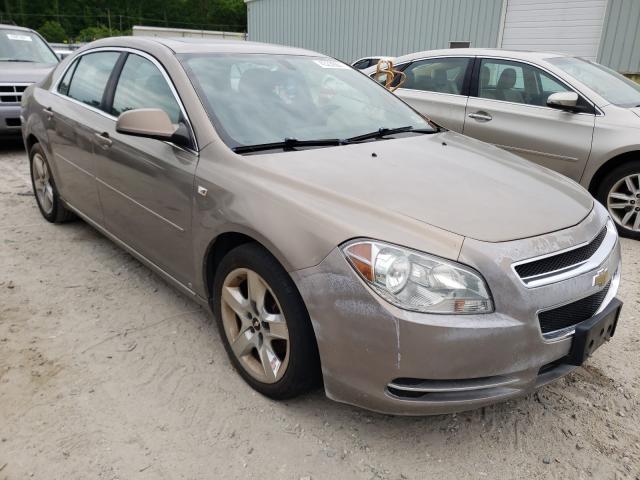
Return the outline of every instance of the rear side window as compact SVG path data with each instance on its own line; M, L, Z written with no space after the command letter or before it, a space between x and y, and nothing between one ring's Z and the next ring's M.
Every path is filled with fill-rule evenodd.
M120 52L99 52L84 55L79 59L68 88L67 95L72 98L86 104L96 108L101 108L102 99L109 77L120 55Z
M168 115L173 123L179 123L181 115L180 107L167 81L161 72L151 61L138 55L130 54L127 59L121 72L115 92L111 114L117 116L126 111L141 108L158 108L164 110Z
M461 94L462 92L465 75L469 64L470 58L453 57L451 58L437 58L417 61L409 65L404 71L406 75L406 80L402 87L409 89L452 94Z

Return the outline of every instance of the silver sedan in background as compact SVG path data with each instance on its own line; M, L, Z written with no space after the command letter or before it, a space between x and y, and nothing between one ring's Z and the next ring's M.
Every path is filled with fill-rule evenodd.
M489 49L450 49L413 53L395 59L394 67L406 74L406 80L395 93L420 112L447 128L495 145L561 173L582 184L605 206L616 223L621 235L640 240L640 85L601 65L584 59L557 54ZM364 72L372 76L376 67L372 67Z

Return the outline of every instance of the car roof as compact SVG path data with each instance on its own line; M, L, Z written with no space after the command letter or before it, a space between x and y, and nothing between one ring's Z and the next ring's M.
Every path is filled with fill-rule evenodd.
M31 29L19 26L8 24L0 24L0 30L7 29L25 31L32 31Z
M164 46L177 54L194 53L234 53L288 55L310 56L317 57L326 57L326 55L303 49L270 44L246 41L219 39L176 37L165 37L128 36L126 37L114 37L97 41L89 44L92 48L99 47L123 47L138 48Z
M428 57L439 56L485 56L500 57L525 60L544 60L549 58L567 56L562 54L549 52L538 52L522 50L509 50L489 48L457 48L453 49L449 49L429 50L407 54L396 58L396 63L402 63L411 60Z

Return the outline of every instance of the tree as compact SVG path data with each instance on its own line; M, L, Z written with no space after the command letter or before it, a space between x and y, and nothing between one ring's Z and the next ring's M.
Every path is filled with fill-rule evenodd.
M64 29L60 23L56 21L47 21L38 28L38 32L49 42L57 43L61 43L67 41L67 35Z
M81 30L78 34L75 40L82 42L88 42L112 36L117 36L119 32L115 31L110 32L109 28L103 25L88 27Z
M85 41L104 37L110 25L112 35L130 31L133 25L161 26L165 27L233 31L246 31L246 6L244 0L61 0L0 0L0 23L15 23L22 26L39 29L49 41L60 41L60 26L65 33L68 40L74 39Z

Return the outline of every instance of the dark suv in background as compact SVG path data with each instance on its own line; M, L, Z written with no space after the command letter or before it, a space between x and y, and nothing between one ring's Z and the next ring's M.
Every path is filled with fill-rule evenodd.
M23 91L30 85L43 79L58 62L58 57L43 38L35 31L17 26L0 24L0 135L13 135L17 136L21 135L20 104Z

